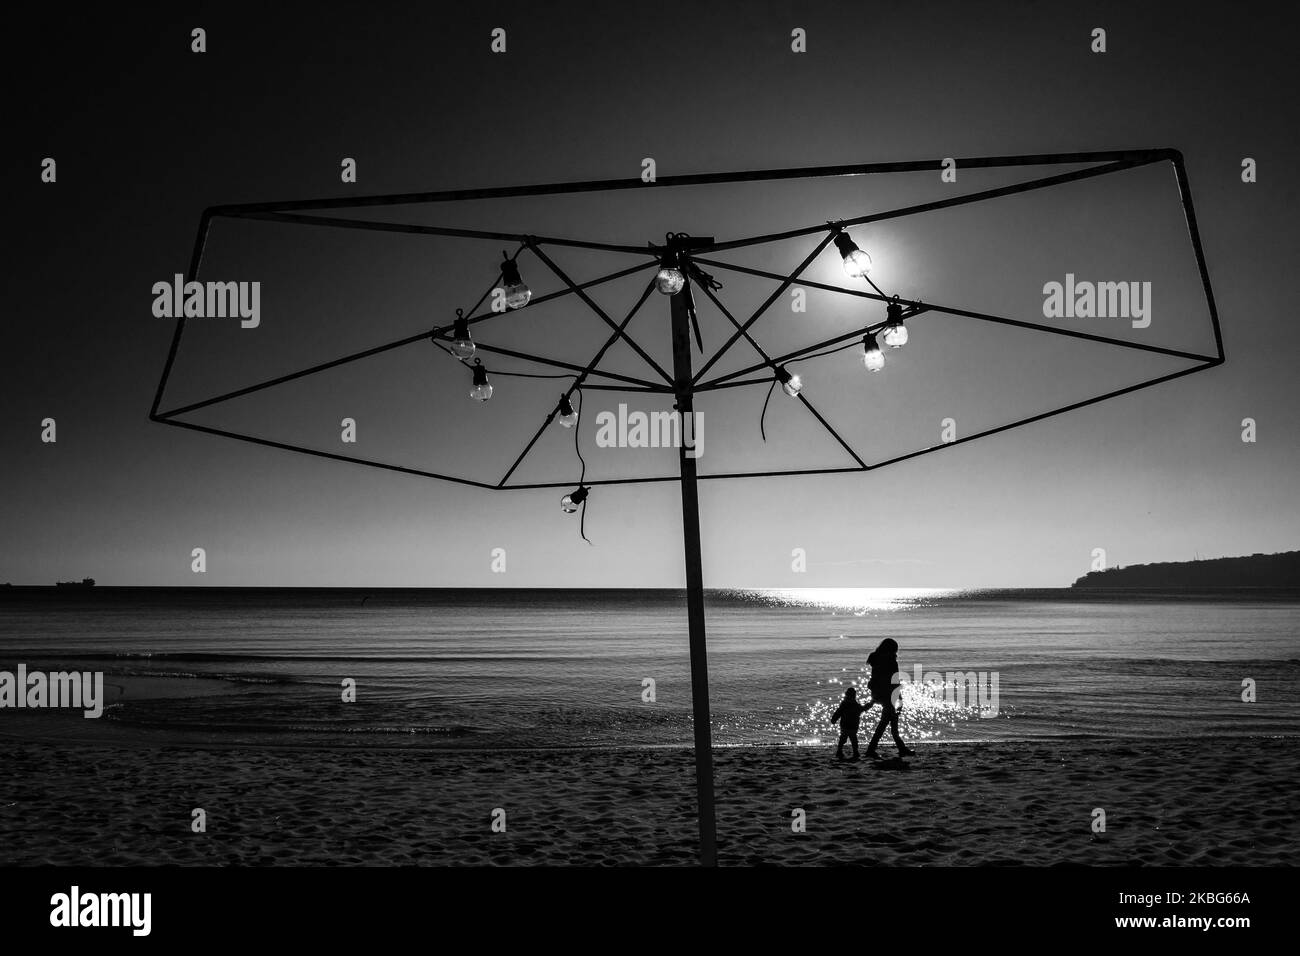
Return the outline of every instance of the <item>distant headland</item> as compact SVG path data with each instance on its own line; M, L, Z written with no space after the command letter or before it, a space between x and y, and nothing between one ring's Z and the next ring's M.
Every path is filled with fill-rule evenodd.
M1287 552L1178 562L1170 562L1136 565L1091 572L1073 582L1072 588L1160 588L1164 589L1265 588L1300 588L1300 551Z

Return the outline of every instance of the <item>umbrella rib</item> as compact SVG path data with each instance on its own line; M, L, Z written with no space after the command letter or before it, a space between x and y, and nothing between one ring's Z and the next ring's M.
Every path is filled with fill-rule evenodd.
M934 304L912 303L899 299L900 304L913 305L915 309L904 316L909 319L926 312L938 313L978 320L1147 352L1198 361L1211 361L1216 357L1161 346L1118 339L1070 329L1057 328L996 315ZM879 332L885 323L874 323L858 330L848 332L816 344L792 352L771 361L778 363L794 360L800 356L872 331ZM733 379L769 367L769 363L764 362L721 375L701 385L700 390L716 388ZM883 299L883 297L864 293L858 293L874 299ZM832 291L850 291L828 287ZM774 275L764 274L769 277L780 278Z
M306 215L281 211L244 211L233 209L220 211L214 214L234 218L278 222L289 224L458 238L524 242L523 234L486 230L475 230L407 223ZM553 237L533 237L535 241L553 245L644 256L644 247Z
M168 352L150 411L150 419L156 421L162 420L159 410L179 349L185 326L183 311L177 318ZM200 219L186 276L187 282L196 280L200 268L212 217L210 210L205 210Z
M994 198L998 198L1100 176L1157 162L1167 157L1153 154L1124 159L1070 172L934 201L838 221L837 225L843 228L949 208ZM815 234L825 228L825 224L818 224L787 231L717 243L709 247L710 251L722 251L787 240Z
M424 332L347 355L337 359L241 388L207 399L161 413L154 413L157 418L165 418L197 410L323 371L402 347L430 337L430 333ZM498 280L494 278L492 282L480 297L474 308L482 303L496 286ZM440 330L436 328L432 334L436 337Z
M657 265L659 260L654 259L644 263L576 284L576 288L568 288L533 297L529 303L529 308L534 308L543 303L573 294L578 290L586 289L631 275ZM470 312L466 320L471 326L486 320L516 311L498 312L491 311L478 315L473 314L482 303L482 298Z
M627 326L643 306L654 286L653 281L647 283L645 288L622 322L617 326L615 331L604 343L564 394L566 398L581 386L589 374L600 374L613 377L610 373L593 371L608 350L624 333ZM494 487L501 488L507 487L506 483L532 449L553 420L558 409L558 403L548 414L533 436L500 480Z
M423 332L386 343L258 383L230 391L214 397L162 412L153 411L153 417L165 418L197 410L365 358L408 345L430 337L445 340L451 335L451 326L440 326L430 332ZM569 364L539 356L529 355L479 343L480 348L531 360L556 367L578 368ZM647 268L649 264L643 264L584 282L579 288L584 288L621 278ZM607 378L614 378L650 388L655 384L645 380L603 372L595 372ZM473 313L497 286L499 278L495 278L469 311ZM536 299L532 304L570 294L576 290L571 288ZM472 324L507 313L492 312L466 321ZM173 346L178 347L180 336L176 335Z
M870 332L878 332L884 328L885 322L878 322L833 337L823 341L739 370L719 376L699 386L701 391L730 386L731 380L766 368L796 360L805 355L831 345L835 345L858 336L863 336ZM925 306L916 311L907 315L907 319L927 310ZM763 379L741 384L752 384L760 381L765 384L771 379Z
M277 449L301 453L317 457L387 470L420 477L437 479L495 491L497 486L489 483L361 458L339 454L240 433L172 418L159 417L155 420L164 424Z
M460 198L503 198L507 196L557 194L629 187L621 180L532 187L459 191L439 194L412 194L298 202L242 204L211 207L205 215L353 229L387 231L464 238L525 241L524 234L333 217L304 215L288 211L294 209L358 208L376 205L418 204ZM840 221L843 228L1049 187L1169 159L1167 150L1149 150L1017 157L1019 165L1042 165L1072 162L1100 164L1088 168L973 193ZM757 181L770 178L815 178L889 171L920 170L934 166L930 163L905 163L844 167L829 167L779 170L731 177L728 181ZM713 244L709 249L719 251L781 241L815 234L825 227L821 224ZM629 254L644 254L643 247L554 237L533 237L535 242ZM658 188L722 181L719 173L696 176L663 177ZM957 164L966 168L998 167L1000 158L962 159Z
M617 324L579 287L569 277L542 249L530 243L533 253L591 309L611 328L615 330L616 336L622 337L634 351L656 371L667 384L672 385L674 380L636 341L626 334L621 326Z
M429 332L422 332L414 335L339 358L231 391L217 396L156 414L157 418L164 419L200 409L252 393L365 358L399 348L429 338Z
M853 473L873 470L915 458L1059 415L1160 384L1223 364L1216 356L1198 364L1165 375L1017 420L967 436L861 467L830 467L824 468L700 474L698 480L786 477L790 476ZM606 485L647 483L679 480L678 475L641 478L595 480L587 481L588 485ZM508 490L523 490L569 486L565 483L536 483L532 484L508 486Z
M924 454L948 448L1072 411L1198 372L1224 363L1216 358L1206 358L1202 363L1129 386L1125 386L1091 398L1082 400L956 439L892 458L867 466L869 470L883 467L918 457Z
M481 343L476 343L477 350L495 353L556 368L569 370L582 375L591 374L638 386L651 391L670 391L666 386L659 386L650 381L627 375L599 370L552 358Z
M937 305L927 305L926 309L932 312L946 314L1027 329L1100 343L1176 357L1202 361L1212 361L1215 357L1143 343L1127 341L1074 330L1058 328L999 316Z
M754 349L775 372L776 366L765 351L748 332L747 327L741 325L723 304L708 285L697 280L696 284L700 287L719 310L739 331ZM802 403L826 430L848 453L860 466L866 467L865 463L857 453L816 409L800 391L799 396Z
M783 278L780 285L743 325L704 365L692 378L692 385L697 384L707 372L734 344L745 331L754 324L757 320L815 259L831 241L834 233L828 229L826 235L791 274Z
M221 205L210 207L204 214L229 215L237 212L356 208L390 205L408 205L481 199L492 199L616 190L645 190L646 184L638 177L630 179L602 180L500 187L485 187L413 193L387 194ZM941 160L930 160L838 165L663 176L658 177L654 188L833 177L910 172L940 171L944 168ZM1145 162L1167 159L1180 162L1182 156L1169 148L1136 149L983 157L963 157L955 160L957 167L965 169L1134 161Z
M899 304L917 306L919 302L898 297L888 296L878 293L836 286L805 279L800 281L801 286L884 302L893 301L896 297ZM781 281L786 276L768 271L705 258L693 257L693 261L730 271Z

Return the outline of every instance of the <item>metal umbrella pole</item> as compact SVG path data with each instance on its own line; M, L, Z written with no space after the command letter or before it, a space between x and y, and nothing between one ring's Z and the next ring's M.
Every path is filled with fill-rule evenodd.
M692 694L692 704L701 866L713 866L717 863L710 712L696 460L683 438L679 446L679 458ZM676 402L684 437L694 414L693 403L691 322L694 305L691 295L691 283L687 281L680 293L670 297L673 373Z

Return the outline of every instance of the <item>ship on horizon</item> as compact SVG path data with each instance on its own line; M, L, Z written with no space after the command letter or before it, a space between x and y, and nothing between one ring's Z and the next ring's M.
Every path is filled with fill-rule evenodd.
M56 588L63 589L87 589L95 587L95 579L87 577L78 582L73 581L63 582L56 582Z

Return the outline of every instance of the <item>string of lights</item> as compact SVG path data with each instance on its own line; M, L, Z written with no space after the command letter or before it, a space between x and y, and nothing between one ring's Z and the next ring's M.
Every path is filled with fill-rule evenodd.
M736 329L733 335L695 372L689 385L692 392L760 384L768 385L763 415L776 384L801 402L853 457L859 471L898 461L866 463L853 451L808 401L802 377L787 367L790 363L824 357L861 343L864 368L873 372L883 369L888 351L908 343L907 319L926 312L965 317L1196 360L1200 365L1045 413L1041 418L1175 378L1221 361L1222 345L1180 154L1170 149L957 159L957 166L970 169L1057 164L1096 163L1085 168L911 206L764 235L726 241L694 240L682 233L667 233L665 245L630 246L573 239L305 214L327 209L629 188L629 183L618 181L221 206L204 210L189 274L196 275L211 221L217 217L258 219L318 227L380 230L468 239L504 239L518 243L513 252L504 251L494 282L469 310L458 310L451 324L177 408L160 411L161 399L186 320L180 317L150 416L156 421L311 454L380 467L387 464L179 421L176 416L428 338L444 341L472 372L474 398L486 402L494 388L480 356L490 353L557 368L561 377L597 390L672 394L678 385L625 330L645 294L622 324L615 323L586 295L587 290L652 267L657 271L649 288L675 296L690 282L710 297ZM920 303L885 294L871 277L872 257L847 231L852 227L1077 181L1164 160L1173 162L1220 355L1205 355L1048 326L947 306ZM471 326L571 294L581 300L608 324L615 334L587 365L473 341ZM748 330L784 291L796 282L802 286L886 303L886 320L780 356L767 356ZM680 185L913 171L940 167L936 161L661 177L658 188ZM819 234L823 239L791 274L784 275L713 259L718 252ZM781 284L745 322L737 321L713 293L722 287L701 265L776 280ZM598 250L644 257L644 262L578 283L571 280L543 250L543 246ZM867 288L848 288L807 279L801 273L832 242L848 277L863 281ZM621 339L643 358L660 381L596 367L610 345ZM520 255L529 250L563 282L563 289L535 296L522 277ZM706 373L742 337L760 353L760 363L706 379ZM536 441L536 435L500 481L481 482L396 466L391 469L493 488L562 487L559 482L509 483L515 471ZM700 479L830 473L841 469L806 468L787 471L763 471L699 475ZM1035 420L1039 415L963 437L963 442ZM506 307L480 312L487 298L498 289ZM698 349L704 352L698 319L692 306L688 313ZM629 483L639 479L613 478L584 482L583 486ZM492 368L491 376L546 377ZM767 377L746 378L757 370L767 370ZM537 434L558 414L555 408Z

